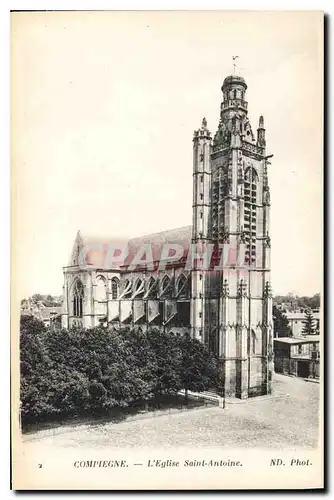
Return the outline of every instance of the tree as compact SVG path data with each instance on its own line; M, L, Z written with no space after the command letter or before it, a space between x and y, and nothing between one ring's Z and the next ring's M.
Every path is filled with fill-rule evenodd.
M85 376L89 382L89 392L90 396L89 405L89 410L93 413L99 413L107 411L117 406L122 407L126 406L134 400L135 388L134 390L135 381L131 379L130 355L128 345L122 332L109 331L107 328L99 327L88 329L82 329L78 328L71 330L68 334L71 341L71 351L67 345L66 363L73 366L74 369Z
M278 307L274 305L273 308L273 316L274 332L274 336L275 338L282 337L292 337L292 331L288 320L286 316Z
M308 307L312 309L315 309L320 307L320 294L318 293L308 299Z
M40 383L48 379L48 371L49 365L45 345L45 338L47 334L47 330L42 322L32 316L22 316L20 324L20 388L21 416L23 425L27 421L35 421L39 419L50 411L47 400L48 399L46 393L40 390Z
M311 310L309 308L305 313L305 319L302 321L303 325L302 330L302 334L307 335L312 335L316 334L316 322Z
M216 384L218 372L218 365L216 356L210 352L206 346L197 339L192 339L189 335L180 336L180 343L182 355L180 366L179 368L182 385L185 390L185 398L188 399L188 391L201 392L210 389Z
M47 295L43 298L43 304L46 306L51 307L55 305L55 303L54 299L52 295L49 294Z
M43 295L39 294L34 294L33 296L32 294L32 299L36 302L42 301L43 299Z
M22 316L20 324L20 364L21 376L28 376L33 375L44 369L45 353L44 344L44 340L46 333L46 329L43 322L32 316Z
M320 295L321 294L317 293L310 297L306 296L296 296L291 293L287 295L278 295L274 297L274 304L289 303L296 306L296 308L309 308L314 309L320 307Z
M161 332L158 330L152 329L147 332L147 338L150 348L153 352L154 360L151 367L152 370L151 375L154 385L153 390L155 397L159 397L167 395L175 395L182 387L182 382L179 369L182 353L178 337L171 333L167 332Z
M146 401L154 397L156 382L153 371L156 370L157 362L156 352L152 348L147 335L140 330L133 330L129 328L125 328L120 331L125 343L127 366L127 371L124 376L131 380L132 390L132 397L138 401Z
M47 330L42 322L31 316L23 316L21 322L20 342L21 352L21 412L23 424L69 416L102 414L116 407L122 408L153 399L177 394L180 389L196 391L202 391L213 386L216 375L216 359L201 342L192 339L188 336L180 337L171 333L152 330L145 332L127 327L117 330L110 330L104 327L63 329L54 331Z

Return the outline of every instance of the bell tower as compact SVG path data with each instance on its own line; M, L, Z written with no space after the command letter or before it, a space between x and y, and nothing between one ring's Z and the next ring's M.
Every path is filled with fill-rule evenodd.
M259 120L257 135L254 134L248 116L248 104L246 98L247 84L241 76L231 75L223 81L219 125L212 144L205 152L203 148L206 141L206 132L195 134L194 147L202 152L194 154L194 199L198 189L197 175L207 175L209 191L204 193L201 202L205 200L206 210L193 208L193 236L205 238L220 249L220 264L208 273L201 291L204 300L194 308L192 320L197 318L198 307L202 307L200 317L205 319L200 327L203 334L202 338L219 357L222 377L222 391L227 395L243 398L271 393L273 327L272 322L272 295L270 281L270 194L267 171L269 163L266 153L266 141L263 115ZM199 229L199 210L206 214L202 227L203 231ZM205 167L199 172L201 153L205 159Z

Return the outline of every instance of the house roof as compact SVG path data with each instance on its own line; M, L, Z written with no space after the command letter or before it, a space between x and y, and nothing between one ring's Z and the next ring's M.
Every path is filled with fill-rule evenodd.
M298 320L302 321L305 320L305 312L297 311L299 312L286 312L285 314L287 319L290 320ZM315 312L311 311L314 318L315 319L319 319L320 317L320 316L319 312Z
M280 342L288 344L298 344L311 343L315 343L320 341L320 335L306 335L302 337L287 337L275 338L274 341L276 342Z
M52 316L55 315L60 314L64 311L63 310L62 306L55 306L53 307L45 307L39 311L40 313L40 317L43 319L48 319Z

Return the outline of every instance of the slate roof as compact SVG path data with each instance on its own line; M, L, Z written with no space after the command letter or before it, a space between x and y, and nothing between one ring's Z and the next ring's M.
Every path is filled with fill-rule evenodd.
M68 267L80 265L88 265L96 268L105 270L112 269L123 269L130 264L142 245L151 245L153 261L159 261L163 245L167 243L181 245L184 251L183 260L185 260L190 246L191 240L192 226L184 226L184 227L163 231L129 239L119 238L107 238L82 235L81 231L78 231L73 247ZM116 264L112 265L111 257L117 248L116 256L121 254L124 249L124 256L128 254L126 258Z

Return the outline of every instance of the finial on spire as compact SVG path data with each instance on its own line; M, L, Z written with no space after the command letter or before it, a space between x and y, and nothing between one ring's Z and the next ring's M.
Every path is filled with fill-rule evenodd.
M259 118L259 126L257 132L257 141L258 145L265 148L266 144L265 132L264 123L264 119L262 115Z
M194 131L194 140L200 138L205 138L211 140L211 132L208 130L207 125L207 121L205 117L203 117L202 122L201 128L198 128L200 129Z
M235 77L236 73L236 59L240 57L237 54L236 56L232 56L233 64L233 74Z

